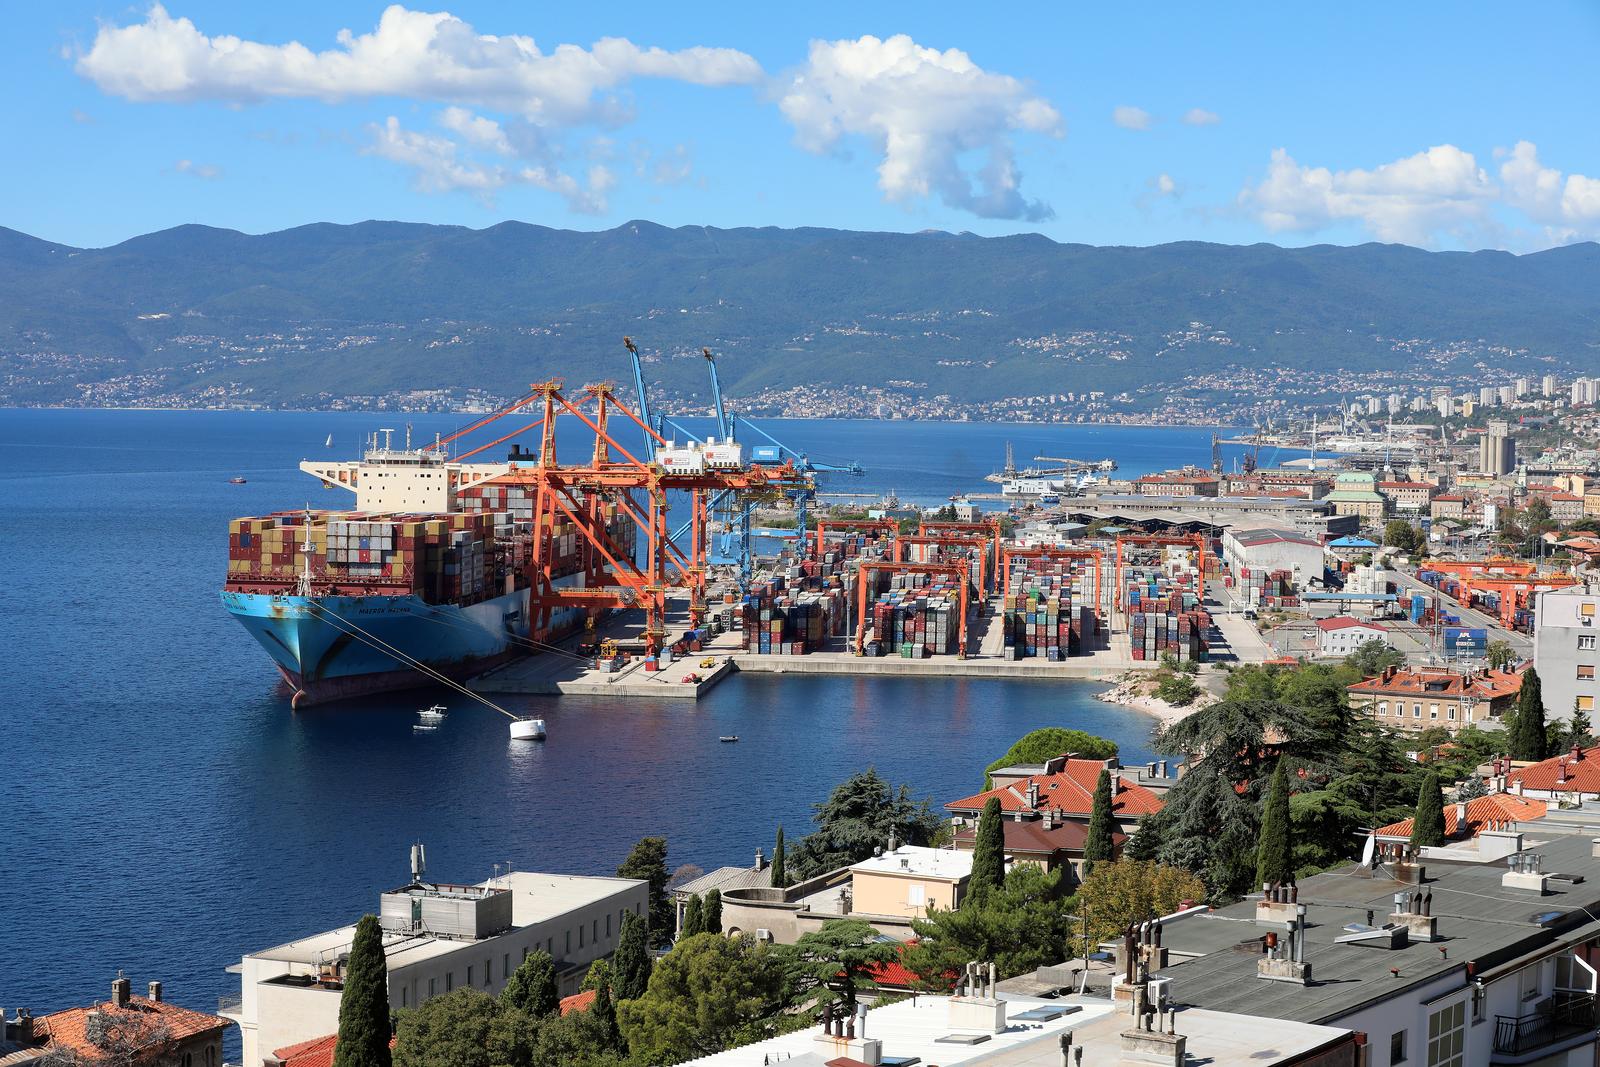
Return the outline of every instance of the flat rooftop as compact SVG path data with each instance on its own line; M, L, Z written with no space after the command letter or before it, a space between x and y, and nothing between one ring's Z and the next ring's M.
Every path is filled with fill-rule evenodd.
M921 846L901 845L894 850L853 865L850 869L858 873L902 875L954 880L970 876L974 855L972 851L950 848L934 848Z
M506 888L512 892L514 928L531 926L625 894L640 883L636 880L614 877L514 872L497 879L477 883L478 887ZM331 961L349 949L356 928L353 924L300 938L250 955L254 958L312 966ZM473 942L429 936L385 933L384 942L391 969L455 951Z
M1121 1033L1131 1027L1132 1017L1114 1010L1108 999L1076 996L1047 1000L1000 993L1000 999L1007 1002L1010 1024L1005 1031L973 1045L943 1043L937 1040L950 1034L947 997L925 995L870 1010L867 1017L866 1036L882 1041L884 1062L915 1062L942 1067L1060 1067L1060 1034L1071 1029L1074 1045L1085 1047L1084 1063L1113 1064L1121 1061ZM1187 1036L1188 1061L1214 1067L1268 1067L1304 1056L1348 1039L1348 1030L1190 1008L1176 1014L1177 1031ZM755 1067L780 1063L787 1067L820 1067L829 1061L814 1042L821 1027L811 1028L689 1061L690 1067ZM1036 1010L1061 1013L1051 1018L1018 1016Z

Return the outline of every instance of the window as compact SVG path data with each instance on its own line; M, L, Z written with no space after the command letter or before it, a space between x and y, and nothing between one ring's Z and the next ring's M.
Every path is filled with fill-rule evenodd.
M1596 604L1591 602L1580 605L1580 614L1585 617L1592 618L1596 616Z
M565 953L570 954L572 950L572 933L570 929L565 933Z
M502 979L505 980L509 979L511 971L510 953L505 953L503 960ZM525 947L524 954L528 951Z
M466 985L470 987L474 984L473 979L473 965L467 965L466 972Z
M486 988L492 983L492 958L486 958L484 969L484 984Z
M407 1007L408 995L408 988L402 985L401 990L402 1008Z
M1377 707L1379 716L1387 716L1388 712L1388 703L1385 701L1378 703Z
M1464 1067L1465 1003L1460 1001L1430 1014L1428 1026L1428 1067Z
M446 991L448 992L453 989L453 971L446 973Z
M436 978L430 977L428 980L428 988L429 996L432 997L436 992Z
M1595 650L1597 647L1597 639L1596 635L1579 635L1577 638L1577 650Z
M1438 719L1439 715L1439 704L1430 704L1430 719Z
M578 946L580 950L584 947L585 940L584 936L585 932L581 925L578 929Z
M1449 720L1456 720L1457 716L1457 709L1455 705L1451 705L1447 710L1447 715Z
M593 943L598 942L599 938L599 920L597 919L592 921L590 942Z
M1576 698L1576 706L1578 711L1590 712L1594 710L1594 697L1591 695L1581 695Z
M1413 718L1421 719L1422 705L1419 703L1413 703Z
M1402 1030L1391 1034L1389 1061L1391 1065L1403 1063L1406 1059L1406 1031Z
M1523 1002L1531 1001L1537 999L1540 994L1540 976L1541 964L1536 963L1520 971L1519 977L1519 999Z
M1581 664L1576 666L1576 678L1579 680L1593 680L1595 677L1595 667L1591 664Z
M611 920L608 912L605 917L605 935L608 940L611 936L612 928Z
M925 891L925 887L920 884L913 884L908 887L908 897L907 902L909 906L920 907L925 905L926 896Z

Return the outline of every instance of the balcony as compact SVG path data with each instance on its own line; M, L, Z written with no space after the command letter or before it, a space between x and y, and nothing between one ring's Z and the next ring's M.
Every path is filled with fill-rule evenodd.
M242 995L223 995L218 997L218 1010L217 1014L230 1017L239 1015L242 1007Z
M1550 1045L1585 1035L1593 1035L1596 1029L1596 1006L1594 994L1583 992L1558 992L1536 1012L1519 1017L1497 1016L1493 1051L1497 1057L1509 1057L1499 1062L1515 1062L1514 1058L1545 1049Z

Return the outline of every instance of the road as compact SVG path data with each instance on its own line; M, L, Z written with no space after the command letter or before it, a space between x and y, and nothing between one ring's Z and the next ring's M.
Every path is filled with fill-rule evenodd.
M1443 609L1461 616L1463 626L1487 628L1489 641L1506 641L1520 659L1532 658L1533 642L1529 636L1505 629L1495 618L1476 609L1466 607L1404 571L1393 570L1397 587L1402 594L1414 591L1432 595Z

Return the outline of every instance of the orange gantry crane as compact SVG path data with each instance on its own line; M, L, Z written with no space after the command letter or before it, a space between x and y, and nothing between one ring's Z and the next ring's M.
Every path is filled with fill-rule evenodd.
M820 558L825 546L826 533L830 530L838 532L867 532L876 531L887 535L887 539L891 541L899 534L899 523L892 519L861 519L853 520L817 518L815 529L814 545L816 556Z
M1124 609L1122 579L1125 562L1124 545L1146 546L1193 546L1197 552L1196 563L1200 584L1196 592L1203 600L1207 557L1207 539L1204 534L1143 535L1120 534L1115 538L1114 575L1114 595L1116 609Z
M967 619L969 604L970 573L965 563L925 564L882 561L863 561L857 565L857 623L853 651L858 656L864 655L866 629L871 588L870 576L880 570L898 574L925 574L930 576L949 577L956 582L959 592L959 611L957 645L957 658L965 658L967 643Z
M982 536L989 540L992 546L990 572L997 575L1000 571L1000 549L1003 539L1001 521L997 516L980 521L922 520L919 524L918 534L922 536L932 535L941 536Z
M713 493L787 487L801 480L791 464L756 467L715 465L704 453L658 449L654 462L633 456L607 429L610 417L621 416L662 447L669 443L618 400L610 384L591 385L571 401L563 394L560 380L535 385L531 394L480 420L454 437L476 430L537 402L541 417L465 455L472 455L537 428L542 434L536 465L518 466L496 481L522 484L532 491L535 540L560 516L572 523L590 549L583 588L556 588L551 552L535 552L530 568L530 629L536 640L548 637L556 609L578 607L593 613L609 608L638 608L644 611L646 655L657 653L664 642L667 591L675 589L689 592L692 625L699 626L705 612L708 502ZM561 420L582 422L594 435L593 453L586 464L561 465L556 453L556 428ZM687 551L674 544L667 527L668 494L687 494L693 517ZM615 504L645 537L643 554L612 538L603 513L607 504Z
M927 535L897 535L892 543L892 557L895 561L923 563L953 563L957 561L945 558L944 549L966 549L979 565L977 587L981 594L990 591L993 572L990 566L990 540L986 537L974 537ZM929 550L939 549L940 559L911 560L910 556L913 549L919 547Z

